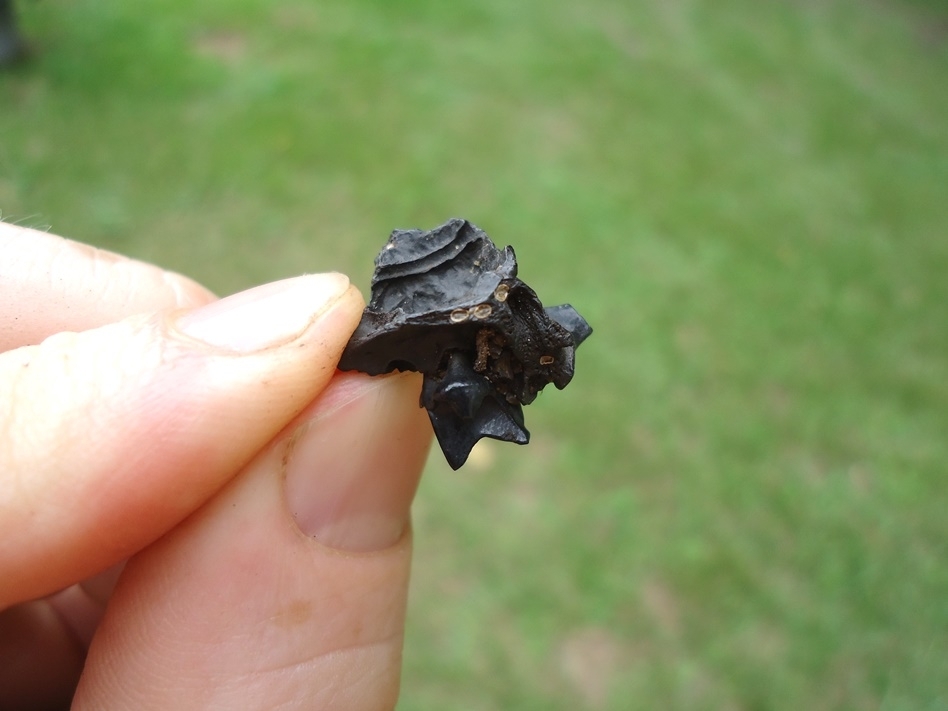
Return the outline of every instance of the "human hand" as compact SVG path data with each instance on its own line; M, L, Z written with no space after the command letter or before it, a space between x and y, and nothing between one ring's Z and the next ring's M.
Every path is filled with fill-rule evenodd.
M379 709L393 706L397 695L410 553L409 508L430 440L430 427L418 401L420 383L414 374L376 378L335 372L336 361L360 316L363 300L342 275L312 275L270 284L221 300L186 278L42 233L0 223L0 708L63 708L75 692L73 708L234 708Z

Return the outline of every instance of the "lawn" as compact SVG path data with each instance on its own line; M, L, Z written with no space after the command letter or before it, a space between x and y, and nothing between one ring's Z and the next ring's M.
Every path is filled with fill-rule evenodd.
M34 62L0 76L0 209L5 220L43 228L187 272L222 293L305 271L343 270L366 289L374 255L393 227L431 226L464 215L518 252L522 275L550 304L569 300L597 330L579 352L577 377L567 391L545 393L526 413L534 441L526 448L488 443L456 474L434 452L415 506L416 555L401 711L524 709L929 710L948 709L948 7L938 0L645 0L641 2L504 0L160 1L143 5L115 0L45 0L19 3L23 27L37 51Z

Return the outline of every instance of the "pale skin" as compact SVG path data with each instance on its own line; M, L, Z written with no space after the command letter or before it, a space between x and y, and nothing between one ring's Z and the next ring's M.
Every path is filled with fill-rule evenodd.
M310 275L277 282L221 300L188 278L52 235L0 223L0 708L120 709L382 709L394 707L398 692L411 543L409 509L432 436L425 412L418 405L420 382L415 373L374 378L335 371L338 358L361 314L363 299L341 274Z

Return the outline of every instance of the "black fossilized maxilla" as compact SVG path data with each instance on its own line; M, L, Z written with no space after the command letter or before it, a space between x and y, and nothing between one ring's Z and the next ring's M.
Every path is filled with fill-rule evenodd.
M530 437L524 423L523 410L549 382L561 389L569 383L574 373L575 350L593 331L584 319L569 305L544 308L534 291L517 277L517 263L513 248L498 249L484 232L464 219L453 219L433 230L395 230L376 259L370 301L340 360L339 368L377 375L399 369L424 373L421 405L427 409L438 440L449 464L455 469L463 465L475 443L484 436L525 445Z

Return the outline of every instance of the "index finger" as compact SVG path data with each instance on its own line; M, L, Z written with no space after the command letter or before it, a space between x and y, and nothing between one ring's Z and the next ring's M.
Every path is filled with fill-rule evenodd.
M0 352L26 345L37 344L54 333L86 330L117 321L134 314L175 307L186 308L202 305L216 299L211 292L190 279L142 262L43 232L0 222Z

